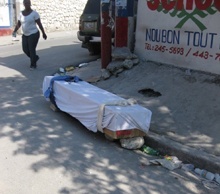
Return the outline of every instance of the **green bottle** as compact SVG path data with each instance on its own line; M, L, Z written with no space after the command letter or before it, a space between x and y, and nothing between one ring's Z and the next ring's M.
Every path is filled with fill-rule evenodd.
M152 148L148 146L144 145L144 147L143 145L141 149L144 153L155 156L159 156L160 155L158 151L153 149L154 148Z

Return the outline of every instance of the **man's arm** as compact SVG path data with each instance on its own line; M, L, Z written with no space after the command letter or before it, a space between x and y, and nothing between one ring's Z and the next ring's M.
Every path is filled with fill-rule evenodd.
M36 22L40 29L43 35L43 37L46 41L47 37L47 36L45 32L42 24L40 18L36 20Z
M21 24L20 20L18 20L18 21L13 32L13 36L16 37L16 33L19 28L20 28Z

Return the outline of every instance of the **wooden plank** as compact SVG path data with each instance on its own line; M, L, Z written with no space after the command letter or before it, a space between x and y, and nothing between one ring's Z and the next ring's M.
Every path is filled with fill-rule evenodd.
M104 127L103 132L107 137L114 139L128 138L137 137L142 137L146 135L147 134L142 131L138 129L123 130L113 131L110 130L106 128L105 129Z

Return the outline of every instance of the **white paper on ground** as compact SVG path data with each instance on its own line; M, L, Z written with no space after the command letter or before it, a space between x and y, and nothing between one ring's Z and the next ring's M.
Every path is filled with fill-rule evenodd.
M156 159L148 161L152 164L159 165L161 165L166 168L170 170L174 170L175 169L180 168L181 164L181 162L175 162L171 160L163 159Z

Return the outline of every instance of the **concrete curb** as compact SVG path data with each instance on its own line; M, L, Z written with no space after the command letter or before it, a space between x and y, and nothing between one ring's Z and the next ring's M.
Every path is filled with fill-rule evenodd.
M218 158L212 155L200 150L186 146L161 135L152 132L148 132L150 133L145 137L145 143L149 146L153 148L158 150L160 152L165 155L170 155L178 157L181 161L188 163L194 164L196 168L197 167L203 169L205 169L213 173L219 173L220 171L220 162Z
M190 147L174 141L170 139L166 136L152 132L150 131L145 138L145 140L146 144L153 148L154 148L161 152L162 154L166 155L172 155L177 157L182 161L185 163L191 163L195 165L196 167L208 170L214 173L220 173L220 162L219 158L205 152L201 150L198 150L195 148ZM81 79L86 80L92 77L95 77L101 74L99 70L100 66L100 61L92 61L88 66L84 67L73 73L73 75L78 75Z

